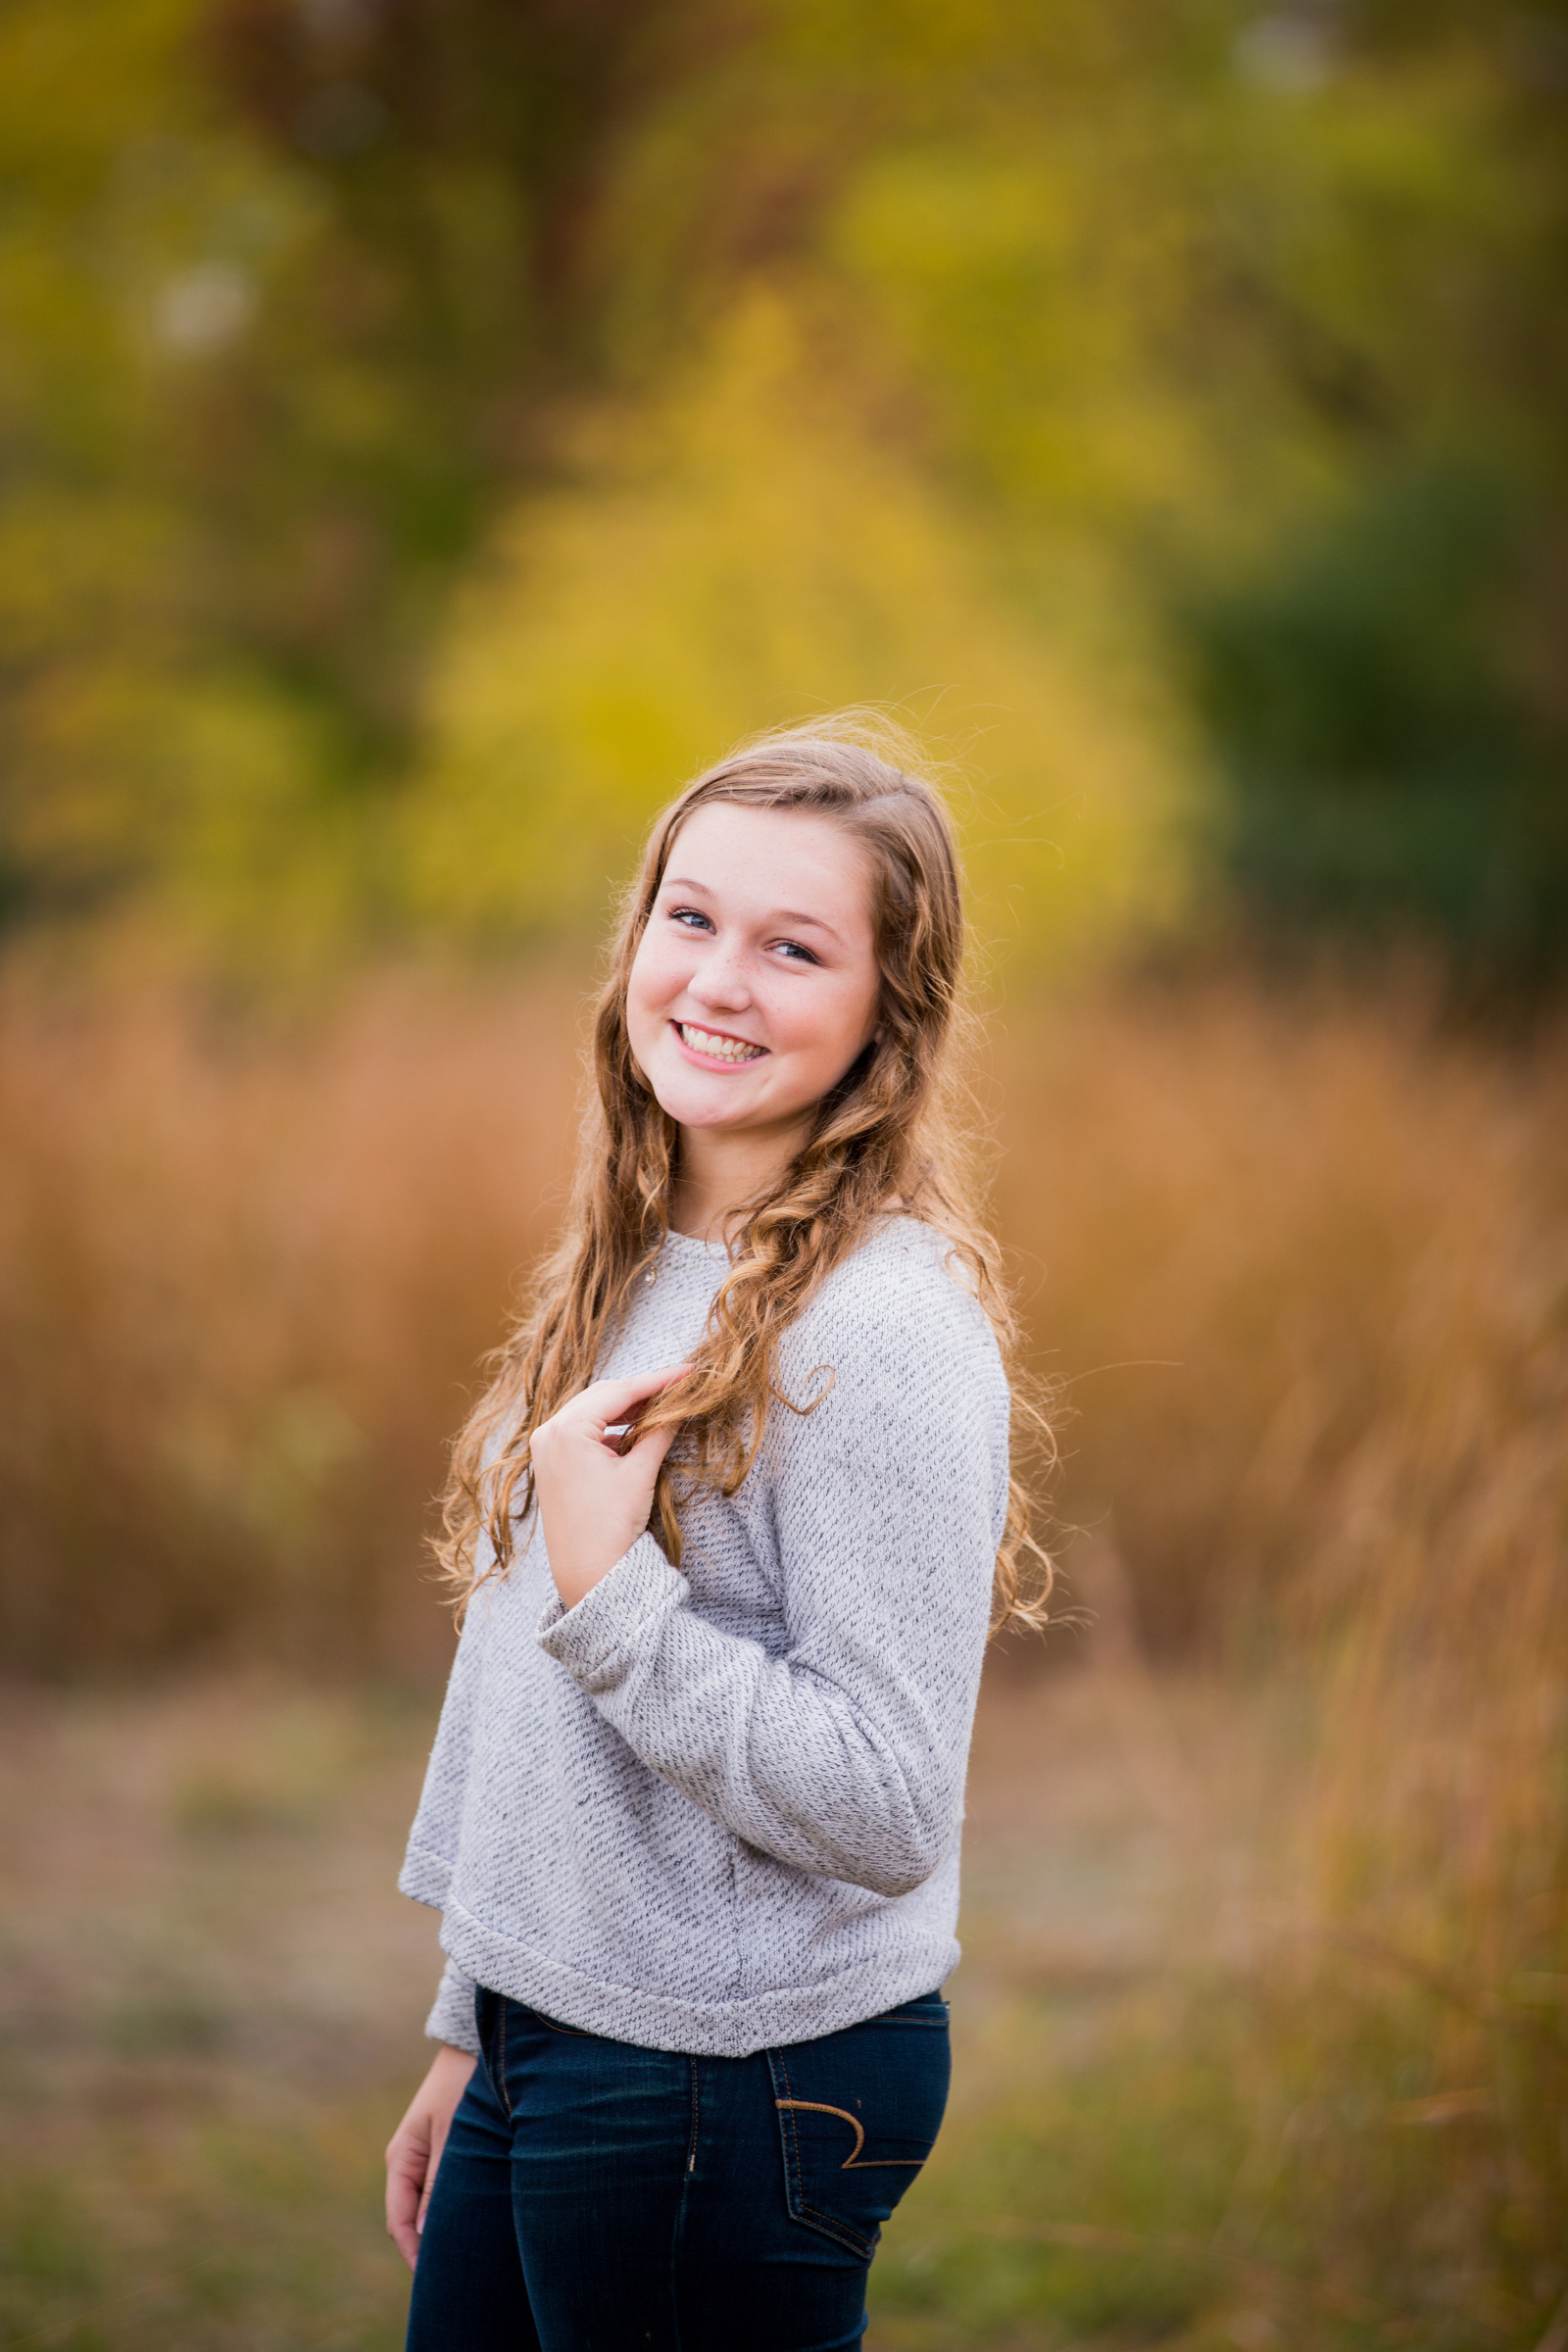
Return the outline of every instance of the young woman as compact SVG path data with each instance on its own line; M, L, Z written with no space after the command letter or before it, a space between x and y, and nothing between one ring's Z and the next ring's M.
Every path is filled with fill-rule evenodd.
M447 1967L426 2031L443 2045L388 2149L388 2228L414 2269L412 2352L821 2352L861 2343L866 2275L880 2229L936 2139L950 2074L943 1982L954 1965L961 1789L989 1616L1040 1613L1019 1592L1027 1538L1008 1463L1007 1328L992 1246L975 1219L947 1102L963 926L952 829L934 790L851 722L765 737L697 780L657 821L618 933L594 1033L598 1097L564 1238L454 1456L446 1556L466 1606L462 1639L401 1885L442 1912Z

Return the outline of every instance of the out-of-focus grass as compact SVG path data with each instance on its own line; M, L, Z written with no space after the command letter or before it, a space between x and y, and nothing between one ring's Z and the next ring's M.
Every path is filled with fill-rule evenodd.
M1563 1972L1519 1967L1531 1936L1544 1958L1551 1900L1468 1924L1510 1946L1512 1966L1489 1981L1451 1915L1444 1966L1411 1916L1376 1935L1325 1886L1320 1867L1354 1836L1381 1852L1386 1907L1414 1890L1398 1811L1364 1787L1357 1820L1325 1805L1320 1761L1358 1734L1334 1682L1183 1683L1128 1669L993 1690L981 1716L972 1797L965 1965L956 1981L958 2096L937 2152L891 2232L874 2298L882 2352L1160 2341L1200 2352L1417 2345L1439 2351L1552 2345L1567 2309ZM1444 1745L1447 1727L1429 1720L1425 1740ZM1535 1857L1550 1873L1549 1837Z
M197 1654L332 1670L435 1668L447 1640L419 1569L429 1501L482 1353L500 1338L513 1282L559 1215L574 1088L577 994L561 986L448 992L437 982L382 981L309 1023L243 1018L157 988L34 989L14 972L0 1003L0 1650L14 1671L124 1673Z
M461 988L410 977L366 984L309 1022L242 1021L152 986L51 991L13 968L0 996L0 1653L23 1671L123 1671L222 1654L370 1672L433 1661L442 1637L415 1565L448 1437L521 1268L559 1216L571 1135L580 999L568 985L510 980ZM998 1201L1041 1364L1069 1383L1063 1515L1094 1530L1092 1603L1126 1607L1156 1653L1256 1646L1282 1629L1312 1645L1356 1622L1403 1558L1448 1611L1450 1585L1426 1578L1426 1548L1470 1559L1467 1606L1486 1612L1497 1546L1550 1547L1568 1498L1559 1435L1568 1230L1568 1062L1558 1035L1511 1055L1433 1036L1415 1011L1387 1003L1272 1004L1240 984L1016 1011L995 1026Z
M1496 2089L1446 2036L1442 2001L1323 1936L1298 1876L1313 1807L1307 1765L1321 1728L1312 1692L1091 1659L1041 1681L995 1676L981 1707L966 1839L965 1961L953 1983L956 2070L953 2110L934 2159L892 2224L873 2280L873 2352L960 2352L1156 2341L1215 2352L1285 2346L1536 2344L1536 2315L1474 2265L1481 2209L1519 2169ZM390 1888L434 1704L228 1683L118 1698L20 1697L0 1734L5 1825L0 2123L9 2152L0 2206L0 2342L89 2352L396 2345L407 2281L379 2228L379 2148L425 2056L417 2030L436 1965L432 1920ZM1533 2256L1544 2276L1552 2242L1547 2212Z
M8 2158L0 2200L0 2341L87 2352L396 2345L407 2279L379 2226L379 2149L425 2058L417 2029L437 1969L433 1920L391 1890L434 1703L211 1681L129 1698L15 1694L0 1736L5 1991L0 2102ZM878 2296L880 2343L989 2341L1045 2311L1155 2310L1160 2294L1193 2292L1190 2266L1143 2259L1131 2283L1095 2263L1049 2267L997 2227L1029 2229L1039 2212L1115 2211L1123 2227L1170 2223L1172 2202L1153 2124L1172 2111L1205 2133L1176 2204L1202 2222L1230 2148L1229 2082L1211 2055L1150 2034L1187 1971L1244 1963L1269 1904L1257 1831L1274 1734L1265 1715L1200 1683L1167 1685L1087 1674L990 1694L971 1797L969 1961L955 1982L959 2085L942 2156L892 2230ZM1179 1784L1169 1778L1171 1740L1188 1759Z
M0 2340L22 2348L271 2347L371 2352L400 2343L404 2278L379 2225L379 2150L425 2060L418 2028L437 1964L431 1916L401 1900L390 1883L428 1731L429 1704L219 1684L126 1699L48 1699L13 1692L0 1748L4 1799L4 2031L0 2037L0 2096L8 2154L0 2195Z

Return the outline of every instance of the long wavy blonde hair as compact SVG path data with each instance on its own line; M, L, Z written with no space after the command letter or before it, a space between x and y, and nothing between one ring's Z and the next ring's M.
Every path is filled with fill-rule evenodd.
M957 1068L963 920L956 841L948 812L901 731L857 712L754 739L693 781L656 819L614 933L593 1028L592 1088L568 1218L509 1339L490 1361L494 1377L455 1444L437 1551L459 1602L512 1562L515 1524L532 1505L531 1433L595 1378L632 1290L666 1238L679 1134L633 1059L625 1019L629 975L680 827L697 808L718 802L830 817L868 855L875 948L882 983L879 1034L817 1107L808 1140L772 1185L737 1210L730 1263L686 1374L640 1412L639 1429L679 1426L675 1456L661 1473L651 1524L673 1562L681 1560L680 1503L697 1490L733 1495L753 1465L772 1403L803 1411L774 1386L778 1340L830 1270L852 1253L890 1205L940 1230L991 1321L1013 1378L1016 1457L1050 1453L1050 1427L1014 1369L1015 1332L996 1246L978 1210L973 1127ZM1029 1498L1015 1474L996 1572L993 1624L1044 1625L1052 1562L1030 1531ZM489 1537L495 1564L475 1579L480 1532Z

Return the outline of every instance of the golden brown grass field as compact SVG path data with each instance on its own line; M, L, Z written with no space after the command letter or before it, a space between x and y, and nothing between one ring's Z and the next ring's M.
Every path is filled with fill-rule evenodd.
M1560 1030L1506 1048L1443 1032L1418 993L1281 995L1223 980L1114 991L1000 1015L981 1091L994 1124L997 1199L1039 1368L1062 1384L1064 1627L1045 1650L1004 1645L987 1682L973 1769L955 2106L937 2156L890 2229L872 2304L876 2352L1066 2352L1067 2346L1563 2352L1568 2343L1568 1896L1562 1838L1568 1748L1568 1062ZM448 1640L419 1556L426 1507L464 1388L558 1201L569 1141L578 1013L573 978L367 981L300 1021L140 986L47 986L15 970L0 1001L0 1491L5 1494L0 1617L12 1672L0 1731L2 2343L75 2352L365 2352L400 2341L403 2280L377 2225L378 2149L418 2065L434 1923L391 1891Z

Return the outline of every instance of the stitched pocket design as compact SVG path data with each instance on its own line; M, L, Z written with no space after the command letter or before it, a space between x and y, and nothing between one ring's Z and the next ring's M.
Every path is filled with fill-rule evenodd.
M556 2034L579 2038L598 2039L602 2037L592 2034L585 2030L573 2028L537 2010L530 2009L527 2014L539 2025Z
M827 2235L863 2259L871 2257L883 2224L924 2163L940 2127L948 2089L949 2060L945 2014L920 2016L892 2014L820 2040L770 2050L768 2056L780 2128L787 2205L793 2219Z

